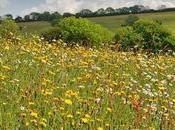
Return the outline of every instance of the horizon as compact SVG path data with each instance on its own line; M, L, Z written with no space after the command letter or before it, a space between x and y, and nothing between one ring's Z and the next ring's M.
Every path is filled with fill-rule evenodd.
M59 1L55 0L36 0L38 1L33 0L29 1L19 0L0 0L0 15L11 14L15 17L19 15L19 16L23 16L32 12L42 12L47 11L52 12L56 11L62 14L65 12L75 13L78 12L83 9L89 9L93 11L95 11L99 9L100 8L104 8L111 7L117 9L115 8L127 7L135 5L139 5L148 6L153 9L157 9L162 5L166 5L167 8L171 7L175 7L175 2L174 2L171 0L152 0L154 1L148 0L107 0L109 1L103 0L98 0L94 1L90 0L89 1L81 0L66 0L68 1L62 0Z

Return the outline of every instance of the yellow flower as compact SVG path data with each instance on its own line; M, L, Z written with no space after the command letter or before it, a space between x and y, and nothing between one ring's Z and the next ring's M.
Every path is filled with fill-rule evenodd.
M67 114L67 118L73 118L73 115L69 114L68 116Z
M26 122L25 125L28 126L29 126L29 122Z
M97 130L105 130L101 127L98 127Z
M86 118L90 118L90 115L86 114L85 116Z
M72 101L69 99L65 99L64 102L68 105L72 105Z
M2 66L3 69L7 70L11 70L12 69L8 66Z
M87 123L91 120L88 118L81 118L81 121L86 124Z
M111 108L107 108L107 111L111 113L112 111L112 109Z
M65 95L66 97L70 97L74 96L77 97L78 95L78 93L71 90L67 90L69 91L66 91Z
M29 102L29 105L34 105L34 102Z
M35 112L31 112L31 114L30 115L35 118L39 117L37 116L39 115Z
M91 118L91 116L87 114L86 114L84 118L81 118L81 120L83 123L87 123L91 121L92 121Z
M159 90L164 91L165 89L165 87L159 87Z
M39 123L42 127L46 127L46 123L43 121L39 122Z

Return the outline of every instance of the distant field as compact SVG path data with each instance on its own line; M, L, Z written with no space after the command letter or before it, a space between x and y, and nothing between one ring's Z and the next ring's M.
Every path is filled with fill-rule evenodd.
M50 29L48 28L52 28L50 24L50 23L42 21L43 22L29 22L19 23L19 26L22 27L22 32L25 33L33 33L38 34L44 31L45 30Z
M153 20L157 19L161 21L162 21L163 25L175 35L175 12L164 12L162 13L155 13L137 14L140 18L147 19L153 19ZM121 24L123 24L125 20L128 15L122 15L118 16L109 16L103 17L87 18L90 20L96 23L100 24L105 27L109 28L110 30L114 32L121 28ZM22 23L18 24L22 27L23 27L23 32L39 33L46 29L51 28L51 25L47 22L29 22L27 23Z
M156 20L156 19L162 21L163 25L169 30L172 31L173 34L175 34L175 12L163 12L161 13L151 13L141 14L137 14L138 17L145 19ZM121 27L121 24L123 24L125 20L128 15L123 15L119 16L112 16L102 17L90 18L88 19L99 24L103 25L103 26L108 28L112 31L114 32Z

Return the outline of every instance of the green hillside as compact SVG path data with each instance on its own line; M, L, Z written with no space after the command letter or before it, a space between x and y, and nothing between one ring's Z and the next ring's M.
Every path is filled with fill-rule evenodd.
M164 26L175 34L175 12L163 12L159 13L151 13L141 14L137 14L137 16L143 19L158 20L160 20L163 24ZM125 20L128 15L122 15L120 16L112 16L104 17L88 18L92 21L100 24L108 28L114 32L121 27L121 24L123 24Z
M174 34L175 34L175 12L162 12L160 13L154 13L136 14L136 15L141 18L146 19L154 20L158 20L162 21L163 25ZM121 24L123 24L125 20L128 15L121 15L119 16L109 16L101 17L87 18L90 20L96 23L100 24L105 27L109 28L110 30L114 32L120 28L121 28ZM39 33L46 29L51 28L51 25L47 22L28 22L26 23L19 23L20 26L23 27L23 32L26 32Z

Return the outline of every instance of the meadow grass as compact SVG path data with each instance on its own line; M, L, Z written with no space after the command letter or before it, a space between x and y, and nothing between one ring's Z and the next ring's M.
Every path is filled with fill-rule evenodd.
M174 34L175 34L175 29L174 31L175 23L175 12L162 12L158 13L151 13L137 14L135 15L142 19L153 20L160 20L165 28L166 28ZM125 23L125 19L129 16L127 15L121 15L119 16L112 16L100 17L90 18L88 19L96 23L100 24L105 27L109 28L111 31L115 32L122 27L120 26Z
M0 51L0 130L13 130L17 129L26 130L109 130L132 130L136 129L151 130L173 130L175 126L175 57L163 55L147 55L143 53L123 52L112 51L110 48L102 48L98 50L79 47L70 48L65 46L61 41L51 44L45 44L39 39L34 37L29 40L24 40L18 39L14 41L6 40L1 40Z
M170 31L175 35L175 12L162 12L160 13L154 13L136 14L139 18L140 18L152 20L158 20L162 21L164 27L168 29ZM89 20L101 25L107 28L113 32L114 33L119 29L120 29L122 24L124 24L125 20L128 16L129 15L122 15L118 16L112 16L100 17L88 18ZM19 23L20 26L23 27L23 32L26 33L41 33L41 32L50 28L51 28L51 26L48 22L44 22L40 21L42 22L33 22Z
M50 24L51 23L43 21L39 21L37 22L26 22L18 23L19 27L22 27L22 30L21 30L23 34L27 33L38 34L42 33L42 32L47 30L53 28Z

